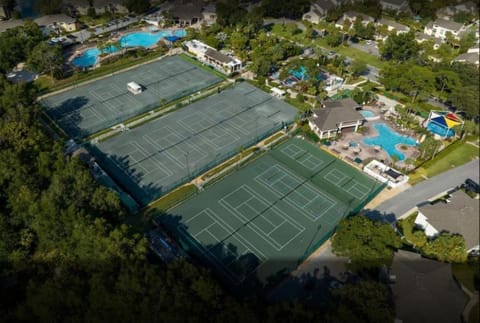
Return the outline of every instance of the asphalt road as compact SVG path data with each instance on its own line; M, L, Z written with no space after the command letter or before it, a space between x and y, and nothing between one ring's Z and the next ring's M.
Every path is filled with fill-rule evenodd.
M479 166L480 168L479 158L466 164L453 169L424 181L406 190L381 204L374 210L369 211L366 215L375 220L385 220L392 222L397 219L416 206L435 196L462 184L468 177L479 183Z

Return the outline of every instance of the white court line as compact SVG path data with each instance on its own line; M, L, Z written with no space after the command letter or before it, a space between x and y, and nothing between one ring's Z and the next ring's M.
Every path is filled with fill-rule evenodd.
M235 230L227 223L214 211L208 208L207 210L210 212L209 216L219 224L227 233L231 235L231 237L235 237L232 234ZM234 234L245 241L240 241L240 239L236 239L247 249L252 250L252 249L261 256L263 261L267 260L267 258L264 254L263 252L262 252L249 242L243 235L238 232Z
M309 211L306 206L301 206L294 200L289 196L284 200L289 204L300 211L306 217L313 222L320 220L326 213L326 211L321 214L320 216L316 216ZM338 204L338 203L319 190L312 186L307 182L302 185L302 187L306 188L318 197L319 196L325 200L329 202L333 203L332 207ZM283 194L273 188L274 186L269 183L263 181L262 179L258 178L260 175L254 179L265 186L269 190L273 193L278 196L282 196ZM295 180L300 184L301 182L298 177L292 174L286 169L285 169L279 165L275 165L264 171L265 172L273 168L278 169L284 172L285 176L289 175L289 176ZM291 186L288 184L284 183L284 185Z
M303 149L293 144L289 144L280 150L282 153L292 159L292 155L293 157L293 159L297 156L303 152L306 152Z
M194 238L202 248L201 252L205 255L207 254L202 250L205 250L212 257L216 259L218 264L222 266L224 271L228 272L232 277L236 278L237 282L241 282L241 280L238 275L237 275L228 268L229 265L235 261L237 261L237 259L232 260L229 264L225 264L208 249L203 247L202 242L196 237L201 233L205 231L219 244L221 243L217 236L209 231L207 229L216 224L217 224L230 235L234 230L230 230L223 225L222 222L218 221L217 218L220 219L216 213L216 212L208 208L197 214L187 222L203 213L207 215L214 222L200 232L194 235ZM248 243L250 246L245 245L245 243L238 238L246 239L239 233L236 235L240 237L231 236L231 238L237 240L246 250L240 256L250 251L261 261L259 265L246 274L246 276L250 275L253 271L260 267L268 258L260 251ZM211 247L214 248L215 246ZM255 252L252 251L255 250Z
M141 145L135 140L130 143L133 145L144 154L146 159L148 159L153 162L156 166L153 170L149 172L149 174L155 171L159 170L167 175L166 177L171 177L174 173L160 161L154 156L151 153L149 154L142 145Z
M183 233L183 234L189 241L188 237L192 237L192 239L196 242L197 246L194 247L201 253L203 257L210 261L216 268L222 271L226 276L229 279L234 283L240 283L240 280L237 275L227 268L224 265L220 260L207 249L194 237L189 234L183 226L179 225L178 230Z
M341 188L340 184L344 179L348 177L346 174L339 170L335 168L332 168L328 173L323 176L326 180L338 187ZM330 179L333 175L334 179Z
M301 225L285 214L281 210L275 206L272 206L270 209L272 210L296 229L299 231L297 234L286 243L282 245L257 226L255 223L251 222L249 228L253 231L265 241L273 248L278 251L281 251L290 241L294 239L306 229L306 228ZM242 221L249 221L232 206L228 202L222 198L218 202L220 205L225 204L224 207L238 219ZM262 203L268 207L269 203L259 196L262 196L256 192L251 188L245 184L233 192L235 192L240 189L244 189L253 196L258 199L258 201ZM266 236L271 240L266 239L265 236ZM280 226L276 226L277 230ZM251 208L256 210L256 208L252 207ZM263 235L259 233L262 231ZM275 243L278 247L274 245Z
M313 171L316 170L321 167L324 163L324 161L314 156L313 154L309 153L308 153L306 158L301 162L300 163L305 167L308 169ZM313 167L311 166L307 166L306 163L310 164L308 165L313 165Z

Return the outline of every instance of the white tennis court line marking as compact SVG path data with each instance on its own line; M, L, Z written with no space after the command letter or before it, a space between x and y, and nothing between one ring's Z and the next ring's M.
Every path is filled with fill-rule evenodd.
M233 207L229 202L225 200L226 197L231 195L242 189L249 193L251 197L246 200L250 201L254 198L267 207L270 205L265 200L260 197L260 195L247 185L244 184L238 188L234 191L229 194L218 201L219 204L224 206L228 211L243 223L248 222L250 223L247 226L265 241L273 248L279 252L281 250L306 229L306 228L301 225L285 214L279 209L275 206L270 207L270 210L274 209L272 210L280 217L287 222L293 227L298 230L298 233L292 237L289 241L282 245L279 243L266 232L265 232L254 223L248 221L251 221L243 216L237 209L245 203L241 203L238 207ZM249 205L250 208L255 210L259 212L264 210L257 210L256 208ZM277 229L285 223L283 221L282 224L274 227ZM264 238L268 237L269 239Z
M201 215L205 215L209 217L213 222L205 228L199 232L192 236L198 243L202 247L200 250L202 254L207 255L207 253L213 258L217 260L217 262L213 262L219 264L226 273L227 271L230 276L234 277L237 282L241 282L241 280L238 276L227 267L233 263L233 262L237 261L238 257L228 264L224 264L217 256L212 253L210 249L205 247L201 241L197 238L201 233L206 232L220 245L221 241L215 234L211 233L208 229L214 225L217 224L230 235L235 231L229 226L227 227L222 224L223 221L218 221L217 218L220 220L221 218L214 211L209 208L207 208L198 213L187 221L185 222L187 223L191 222L195 218ZM267 258L264 254L249 243L247 243L251 246L248 246L241 240L239 238L245 239L241 234L237 233L238 238L234 236L229 237L236 240L246 249L243 254L237 256L241 256L245 254L250 251L260 260L260 264L250 272L246 276L250 275L251 273L267 260ZM216 247L216 245L211 247L212 248Z
M340 183L346 178L348 177L346 174L339 170L335 168L332 168L328 173L323 176L326 180L338 187L341 188L342 188Z
M288 176L300 185L301 181L296 175L291 173L286 169L277 164L267 169L260 174L255 177L255 180L260 183L269 190L277 196L283 196L283 193L275 189L275 184L282 180ZM300 211L306 217L313 222L320 220L328 211L339 203L333 199L327 196L322 192L311 185L310 183L306 182L301 187L308 190L315 195L317 199L320 197L325 201L331 203L331 206L325 209L321 214L317 215L313 213L308 209L306 208L308 204L301 206L293 199L289 196L285 199L287 203ZM279 172L282 176L278 179L272 183L268 182L263 179L263 174L273 169L275 169L278 174ZM285 185L292 189L295 187L285 182L281 182Z

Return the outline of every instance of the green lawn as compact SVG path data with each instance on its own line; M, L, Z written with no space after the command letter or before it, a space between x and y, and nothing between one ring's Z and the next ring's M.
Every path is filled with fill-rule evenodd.
M380 60L380 58L373 55L357 49L349 46L341 45L337 47L332 47L328 45L324 39L317 39L313 42L315 44L328 49L336 52L340 54L365 63L375 67L380 68L380 69L384 67L386 63Z
M479 155L479 148L467 143L463 141L459 141L452 144L439 153L433 160L426 163L421 167L417 169L415 173L410 175L410 184L415 184L423 180L422 175L429 177L432 177L448 170L452 168L460 166L478 157Z
M480 265L478 261L472 261L468 263L458 264L452 264L452 269L453 273L457 280L471 292L473 293L475 290L475 280L474 275L480 271Z

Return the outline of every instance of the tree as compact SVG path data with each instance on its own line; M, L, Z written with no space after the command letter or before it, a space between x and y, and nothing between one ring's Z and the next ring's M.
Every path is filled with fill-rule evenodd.
M365 73L368 69L367 65L365 62L358 60L353 60L348 69L352 76L357 77Z
M419 49L413 31L408 33L394 34L390 35L384 43L380 46L379 51L383 58L387 60L406 61L416 57Z
M336 31L334 31L325 36L325 40L329 46L336 47L342 44L344 37L343 33Z
M150 4L151 5L149 0L125 0L124 4L126 8L127 8L129 12L133 12L138 14L142 13L146 11L150 8Z
M57 79L63 77L63 72L64 58L62 54L61 46L52 46L45 42L42 42L35 47L30 55L29 55L27 63L33 70L37 72L41 72L48 71L52 79L57 78Z
M467 252L464 238L459 235L454 235L446 233L442 233L431 242L425 245L423 249L424 253L428 256L432 256L436 258L441 261L449 262L464 263L467 259Z
M449 94L448 98L459 111L464 111L468 117L473 118L480 114L479 110L480 108L478 87L474 85L471 85L462 87L461 91L454 91Z
M63 1L61 0L37 0L35 3L35 7L36 11L38 11L46 15L55 14L61 13L63 6Z
M336 314L332 321L343 322L392 322L394 319L394 307L391 293L386 285L375 281L367 280L362 280L356 283L350 283L345 285L338 289L333 291L333 298L337 305Z
M354 216L354 217L343 219L340 223L332 241L332 250L336 255L348 257L352 260L352 268L356 269L367 268L377 268L384 264L390 265L392 261L394 250L402 245L400 239L389 224L374 222L363 216Z
M408 71L405 81L404 86L404 90L408 90L411 94L413 91L412 103L414 103L419 96L425 96L429 95L432 91L434 86L434 75L429 68L423 67L417 65L413 65Z
M458 76L455 72L448 70L442 70L435 72L435 85L436 89L440 91L440 95L441 97L446 89L450 92L451 92L457 89L461 84L460 78Z
M248 41L248 39L243 33L237 32L235 32L231 34L230 39L230 43L232 47L233 50L237 51L241 51L245 49Z

